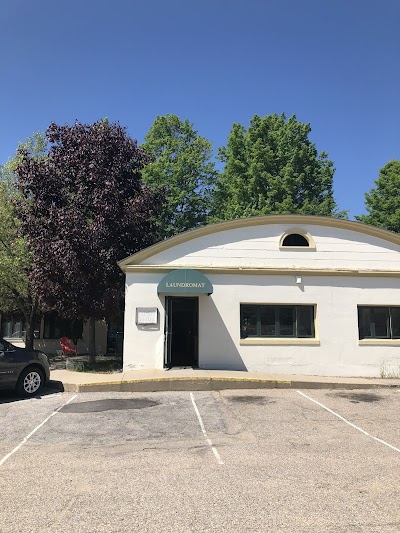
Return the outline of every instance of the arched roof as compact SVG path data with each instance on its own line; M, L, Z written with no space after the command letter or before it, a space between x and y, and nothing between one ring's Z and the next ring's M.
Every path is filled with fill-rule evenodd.
M124 259L118 263L122 271L129 265L139 264L144 260L152 256L175 246L203 236L232 229L263 225L280 224L288 224L297 225L308 224L325 226L353 231L379 238L392 243L400 245L400 234L396 233L359 222L330 217L303 215L268 215L262 216L236 219L232 220L208 225L195 229L187 231L148 247Z

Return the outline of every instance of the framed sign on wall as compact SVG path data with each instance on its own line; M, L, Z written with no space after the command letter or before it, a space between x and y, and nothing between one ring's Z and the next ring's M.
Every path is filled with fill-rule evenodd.
M158 308L154 307L142 307L140 308L136 308L136 325L158 325L159 313Z

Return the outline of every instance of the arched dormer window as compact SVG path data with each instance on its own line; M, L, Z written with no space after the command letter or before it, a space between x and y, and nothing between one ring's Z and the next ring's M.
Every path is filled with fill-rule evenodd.
M280 239L279 246L280 249L291 248L296 248L315 249L315 244L313 239L311 235L303 230L296 228L288 231L283 234Z
M292 247L294 246L309 247L309 243L307 239L302 235L300 234L294 233L288 235L284 238L282 242L282 246L285 247L289 246Z

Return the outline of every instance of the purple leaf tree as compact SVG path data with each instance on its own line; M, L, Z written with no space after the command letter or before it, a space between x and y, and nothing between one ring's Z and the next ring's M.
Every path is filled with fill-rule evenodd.
M141 170L148 161L146 154L118 123L109 123L107 119L89 125L78 123L62 126L52 123L46 132L50 147L46 158L34 159L24 148L20 152L20 162L17 169L18 183L23 199L18 207L22 230L34 255L30 277L32 288L43 309L57 311L62 317L85 319L89 324L89 356L93 363L95 356L95 321L99 319L111 320L123 311L124 277L117 265L117 261L153 243L154 223L163 205L162 193L154 193L144 186L141 179Z

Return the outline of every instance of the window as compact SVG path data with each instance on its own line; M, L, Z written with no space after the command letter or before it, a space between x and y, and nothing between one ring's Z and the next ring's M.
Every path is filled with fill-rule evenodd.
M300 234L293 234L295 233L287 235L283 240L282 243L283 248L284 247L309 247L309 243L305 236Z
M293 248L307 249L309 251L316 251L316 246L313 237L308 232L301 228L289 228L286 232L282 234L279 240L279 247L282 251L286 248L294 249Z
M306 305L297 306L281 305L269 305L241 304L240 310L241 314L241 338L254 337L282 337L305 338L311 338L315 337L314 322L314 306Z
M25 338L26 334L26 327L23 316L17 313L12 314L5 314L1 315L1 321L0 336L8 338ZM34 322L34 338L39 338L40 332L40 317Z
M377 306L373 307L365 306L358 306L359 339L400 339L400 307L389 307Z
M0 351L5 351L9 350L9 346L10 346L8 342L4 340L0 340Z
M107 330L107 353L113 353L122 356L123 338L124 325L123 322L109 322Z
M54 314L49 314L44 316L44 339L58 339L62 337L67 337L73 339L78 339L82 338L83 328L83 321L79 320L63 319Z
M23 320L21 316L17 315L2 315L1 320L1 337L12 338L22 338L25 333L23 326Z

